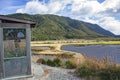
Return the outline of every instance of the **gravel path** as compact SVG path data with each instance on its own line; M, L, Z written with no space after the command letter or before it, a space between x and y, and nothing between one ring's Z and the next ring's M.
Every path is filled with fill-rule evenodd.
M49 67L50 66L41 65L42 67L50 70L49 74L45 77L47 78L43 80L84 80L82 79L81 79L70 74L70 72L73 72L74 70L65 69L61 68Z

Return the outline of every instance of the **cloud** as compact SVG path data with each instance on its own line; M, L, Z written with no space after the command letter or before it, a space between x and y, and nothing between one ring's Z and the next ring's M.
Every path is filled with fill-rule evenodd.
M105 18L101 18L98 23L100 23L98 24L104 28L104 29L109 30L115 34L118 35L120 35L120 21L115 19L116 18L110 17L103 17Z
M24 7L17 10L16 12L19 13L29 13L33 14L40 13L45 13L49 10L48 9L45 4L43 4L37 0L33 0L33 1L28 2Z
M120 36L120 18L117 20L115 15L120 16L120 5L119 7L120 0L105 0L104 2L100 3L96 0L47 0L47 3L46 0L32 0L28 2L27 2L25 6L16 10L17 13L22 13L39 14L54 14L70 17L72 18L81 20L93 23L98 24L103 27L103 28L108 30L114 33L115 34L119 34Z
M63 5L58 2L60 1L55 1L57 2L52 2L48 5L49 11L48 9L48 13L52 14L56 13L64 8L64 6L61 6Z
M79 13L76 15L90 16L97 12L98 12L98 11L101 6L99 5L101 4L94 0L89 1L85 0L80 1L80 0L78 1L80 2L78 2L74 0L72 7L71 13L72 12L74 14Z
M43 1L35 0L31 0L33 1L29 1L24 7L17 10L16 12L19 13L26 13L39 14L39 13L42 14L54 14L60 11L61 9L62 11L65 7L65 5L60 2L62 1L56 0L57 1L52 0L47 3L43 3L46 1L41 2ZM66 2L65 0L64 2ZM63 7L63 5L64 5L64 6Z

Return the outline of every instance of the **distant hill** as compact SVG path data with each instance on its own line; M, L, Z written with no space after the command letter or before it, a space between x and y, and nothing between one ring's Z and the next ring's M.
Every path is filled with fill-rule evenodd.
M35 15L23 14L18 13L16 14L5 15L7 16L15 18L30 20L35 21L36 23L36 27L32 29L32 40L48 40L65 39L72 39L89 38L94 38L103 37L101 38L108 37L114 37L115 35L109 31L105 30L98 25L97 24L93 24L77 20L72 19L68 17L59 16L55 15L48 15L50 14L43 15L37 14Z

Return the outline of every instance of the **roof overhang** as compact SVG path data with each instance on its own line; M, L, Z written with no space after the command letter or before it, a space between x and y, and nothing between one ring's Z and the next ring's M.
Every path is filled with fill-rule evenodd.
M0 19L2 23L17 23L30 24L32 26L30 27L35 27L35 22L31 21L18 19L14 18L7 17L3 15L0 15Z

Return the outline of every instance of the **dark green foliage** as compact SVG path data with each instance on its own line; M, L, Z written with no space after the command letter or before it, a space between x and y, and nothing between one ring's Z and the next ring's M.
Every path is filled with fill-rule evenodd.
M49 59L48 59L46 64L50 66L55 66L53 61Z
M75 63L74 65L74 63L70 61L66 61L65 65L67 69L73 69L77 67Z
M57 67L63 66L62 65L62 61L58 58L56 58L53 60L48 59L46 64L50 66Z
M95 74L96 70L91 66L80 65L77 69L77 75L84 78L86 77L93 76Z
M62 62L59 58L55 58L53 61L55 66L58 67L62 66Z
M90 65L88 66L84 65L80 65L77 69L77 75L86 79L87 80L92 80L90 79L94 80L97 76L97 80L120 80L120 67L118 67L112 68L114 67L102 69L97 69L94 67Z
M81 21L76 20L68 18L69 17L65 17L54 15L47 15L49 14L44 15L36 14L37 15L21 14L10 14L12 15L8 15L6 16L17 18L29 20L35 21L36 23L36 28L33 28L32 31L32 35L31 33L32 37L31 36L32 40L49 40L64 39L73 39L88 38L106 37L110 37L115 35L110 32L101 28L101 27L95 24L92 24Z
M98 73L98 76L100 76L100 79L103 80L120 80L120 68L114 68L116 69L112 68L108 68L110 69L103 69L102 71L102 69L98 71L97 75Z

